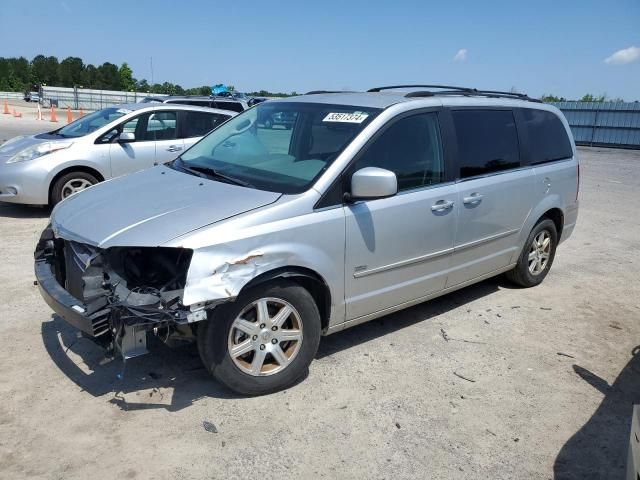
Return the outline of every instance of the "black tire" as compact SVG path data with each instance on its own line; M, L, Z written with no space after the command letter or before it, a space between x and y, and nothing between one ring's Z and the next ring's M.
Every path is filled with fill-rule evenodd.
M277 280L259 285L240 295L234 302L216 307L211 314L209 319L199 326L197 334L198 350L204 365L215 378L230 389L239 394L251 396L267 394L279 391L290 386L307 374L309 365L317 352L321 334L321 322L317 305L309 292L294 282L283 280ZM299 348L288 365L278 372L262 376L255 376L245 372L234 362L229 352L229 343L231 329L236 317L247 307L260 298L271 298L283 300L296 309L301 321L302 339ZM267 353L267 358L275 359ZM255 355L254 351L247 354ZM285 341L282 345L288 345Z
M270 119L266 119L264 122L264 127L268 129L269 129L273 128L273 124L271 120Z
M95 176L88 173L80 171L75 171L63 175L56 180L51 190L50 204L53 206L60 202L66 197L63 191L64 186L69 182L74 180L90 182L92 186L100 182Z
M523 287L532 287L540 284L547 275L552 265L555 255L558 237L556 227L554 222L547 218L542 218L534 227L529 235L515 267L511 270L506 272L505 276L514 283ZM534 274L530 271L529 264L529 256L532 252L534 240L544 231L548 232L550 242L547 262L538 274Z

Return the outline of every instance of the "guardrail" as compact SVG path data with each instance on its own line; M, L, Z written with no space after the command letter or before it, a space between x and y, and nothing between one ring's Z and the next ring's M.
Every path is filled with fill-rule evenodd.
M577 145L598 146L640 149L640 102L555 102L551 104L562 110L570 126Z
M24 98L24 94L19 92L0 92L0 98L5 99L22 99Z

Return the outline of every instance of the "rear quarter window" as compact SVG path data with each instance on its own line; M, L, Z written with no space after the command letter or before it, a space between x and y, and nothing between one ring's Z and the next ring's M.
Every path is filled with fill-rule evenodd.
M204 136L219 125L228 119L229 117L225 115L213 113L197 112L187 111L189 112L185 112L186 118L183 128L183 137L188 138Z
M522 109L524 125L528 139L528 148L531 161L531 165L569 158L573 155L571 144L564 126L559 117L553 113L548 111L532 109Z
M520 167L519 146L517 130L512 110L454 110L452 114L456 132L458 149L459 178L466 178L481 175L485 175L504 170Z

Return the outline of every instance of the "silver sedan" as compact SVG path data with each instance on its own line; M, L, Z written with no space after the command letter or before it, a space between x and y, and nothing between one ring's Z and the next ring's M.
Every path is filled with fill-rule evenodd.
M94 112L54 131L35 135L15 137L0 146L0 201L23 204L54 205L69 196L102 181L171 161L210 131L236 114L232 111L173 104L124 104Z

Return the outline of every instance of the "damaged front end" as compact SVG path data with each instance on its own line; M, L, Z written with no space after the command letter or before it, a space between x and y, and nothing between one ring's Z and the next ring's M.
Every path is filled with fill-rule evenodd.
M50 226L42 234L35 251L35 272L42 295L55 312L112 352L117 351L126 359L147 353L146 342L148 332L154 332L167 343L194 338L190 323L206 319L206 312L201 306L199 310L193 310L182 303L187 274L193 253L192 249L163 247L114 247L102 249L86 244L55 237Z

